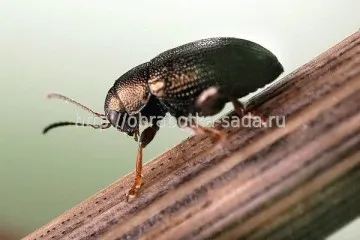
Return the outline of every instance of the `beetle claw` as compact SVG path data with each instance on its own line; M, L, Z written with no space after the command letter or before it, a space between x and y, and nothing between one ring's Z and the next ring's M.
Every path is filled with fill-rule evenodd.
M130 189L126 195L126 201L129 202L130 202L137 197L138 194L140 189L143 184L142 175L141 177L137 177L134 184L131 189Z

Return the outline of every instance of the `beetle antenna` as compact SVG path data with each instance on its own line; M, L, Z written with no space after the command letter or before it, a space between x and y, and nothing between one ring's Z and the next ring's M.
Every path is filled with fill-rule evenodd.
M102 119L103 120L107 120L105 115L95 112L89 108L68 97L65 96L57 93L51 93L46 96L50 99L54 98L63 100L67 102L69 102L81 108L89 113L93 114L93 115ZM67 124L70 125L72 124Z
M95 129L106 129L110 127L111 125L111 123L107 122L108 123L98 124L88 124L84 123L68 122L58 122L51 124L44 128L43 133L44 134L45 134L52 129L57 127L68 126L86 126L92 127Z

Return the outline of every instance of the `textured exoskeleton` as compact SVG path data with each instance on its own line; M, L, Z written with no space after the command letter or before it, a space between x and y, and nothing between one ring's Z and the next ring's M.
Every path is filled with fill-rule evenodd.
M162 53L151 60L132 69L120 77L109 91L105 103L105 113L112 125L131 135L138 129L129 127L124 119L129 115L140 114L145 117L156 116L163 116L167 111L175 117L186 116L190 114L204 116L211 116L221 111L225 104L231 100L240 98L273 81L283 72L283 68L273 53L259 45L248 40L233 38L209 38L189 43ZM201 94L213 86L215 90L210 100L198 101ZM123 125L118 126L119 122Z
M57 94L51 94L50 97L60 98L72 102L105 121L102 125L89 124L70 122L61 122L53 124L44 129L44 133L57 126L76 125L88 126L104 129L113 126L138 140L140 120L150 121L150 125L140 135L136 167L135 181L127 196L135 197L143 183L142 176L142 150L154 137L159 128L156 123L169 113L177 119L191 115L210 116L219 113L227 102L232 102L236 110L243 110L243 105L237 100L273 81L283 72L283 68L274 54L258 44L247 40L234 38L210 38L189 43L164 52L149 61L130 70L117 79L107 94L104 108L105 114L97 113L67 97ZM191 120L187 120L183 126L191 128L196 132L212 134L218 140L224 136L219 130L196 125Z

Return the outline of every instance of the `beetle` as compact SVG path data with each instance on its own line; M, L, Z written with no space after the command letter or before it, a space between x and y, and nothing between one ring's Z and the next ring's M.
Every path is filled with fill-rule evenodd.
M228 101L232 103L236 112L239 116L246 111L244 106L238 99L243 97L272 82L285 70L274 54L262 46L249 40L231 37L213 37L199 40L182 45L164 52L147 62L133 68L118 78L108 92L104 103L104 114L100 114L73 100L60 94L53 93L48 95L49 98L59 98L81 107L85 110L104 121L102 124L88 124L76 122L59 122L51 124L44 129L44 134L55 127L73 125L89 126L98 129L106 129L112 126L134 138L139 144L138 149L134 183L127 194L127 201L136 197L143 182L142 169L142 156L143 150L153 139L159 129L159 121L168 113L177 119L179 127L185 127L193 129L197 133L205 133L215 137L217 142L224 138L224 134L218 130L198 125L193 119L185 118L196 114L200 116L212 116L220 112ZM140 133L139 126L143 124L144 118L150 125ZM136 124L130 124L130 118Z

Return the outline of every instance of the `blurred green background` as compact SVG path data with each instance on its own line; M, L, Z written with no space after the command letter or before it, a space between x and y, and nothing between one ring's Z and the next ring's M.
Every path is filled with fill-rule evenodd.
M0 136L0 229L17 232L21 236L29 233L131 171L135 167L136 144L132 139L112 129L105 131L71 127L55 130L44 137L41 133L42 128L52 122L62 120L76 120L78 116L87 117L80 109L56 100L46 100L45 95L50 92L58 92L73 98L102 113L105 96L108 90L119 76L131 68L148 60L163 51L187 42L207 37L230 36L249 39L260 43L276 54L285 67L286 75L360 28L360 0L304 0L208 1L95 1L88 0L74 1L48 1L44 0L24 1L0 1L0 82L0 110L1 117ZM148 160L177 144L190 134L177 128L163 129L146 150L144 157ZM360 232L353 225L336 234L331 239L359 239Z

